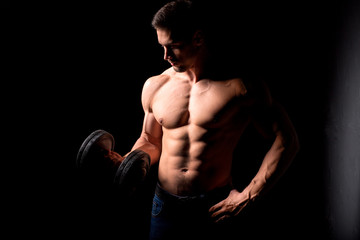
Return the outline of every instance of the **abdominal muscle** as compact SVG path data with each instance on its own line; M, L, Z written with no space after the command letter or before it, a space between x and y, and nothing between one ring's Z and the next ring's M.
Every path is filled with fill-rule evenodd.
M162 153L159 164L158 179L162 188L175 195L184 196L201 194L226 185L231 184L231 172L232 154L235 146L232 146L236 139L231 139L231 134L224 135L223 131L215 130L206 130L200 127L192 125L188 125L174 129L163 129L163 142ZM211 131L215 131L213 135Z

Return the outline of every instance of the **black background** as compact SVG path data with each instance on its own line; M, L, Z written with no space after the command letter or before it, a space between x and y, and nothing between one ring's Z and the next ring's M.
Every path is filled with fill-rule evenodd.
M162 59L162 52L150 23L153 15L166 1L123 2L115 4L89 2L29 5L5 7L3 16L6 59L4 66L11 97L3 101L9 121L5 128L15 138L10 141L15 148L10 157L15 164L5 176L9 191L8 222L17 229L14 234L32 234L49 237L60 234L66 236L97 233L102 234L127 232L125 227L110 228L121 212L123 207L109 197L92 196L100 201L86 199L90 194L82 192L75 166L76 154L83 140L95 129L104 129L115 136L115 150L121 154L127 153L140 134L143 114L140 99L142 87L147 78L159 74L169 66ZM243 214L245 220L239 220L239 234L289 239L306 237L327 238L332 232L326 209L324 172L326 143L324 128L331 101L330 95L335 79L336 51L344 17L354 4L342 1L259 1L239 4L231 1L221 1L215 19L221 20L214 24L223 48L229 53L224 61L235 64L241 55L248 57L249 69L264 78L271 90L272 94L286 109L298 132L301 148L293 163L275 188L254 208ZM246 158L252 155L259 159L263 150L251 145L261 141L255 136L246 142ZM238 171L244 171L245 163L234 163ZM239 181L245 181L253 172L247 171ZM88 213L84 206L92 205L94 215ZM241 34L237 34L237 26L241 26ZM139 219L139 230L144 227ZM232 23L226 26L223 22ZM247 44L239 46L239 42ZM99 207L100 203L107 207Z

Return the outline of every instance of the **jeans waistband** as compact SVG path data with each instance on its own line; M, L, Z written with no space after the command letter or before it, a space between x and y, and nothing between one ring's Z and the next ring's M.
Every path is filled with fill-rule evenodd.
M227 197L229 193L233 188L231 184L221 187L217 188L206 193L190 196L180 196L172 194L161 188L160 184L158 183L155 190L155 194L161 199L165 201L173 202L178 203L191 203L201 201L209 201L213 200L214 201L221 200Z

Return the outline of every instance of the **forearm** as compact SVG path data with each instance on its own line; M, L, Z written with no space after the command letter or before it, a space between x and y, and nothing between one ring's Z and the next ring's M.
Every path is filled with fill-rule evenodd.
M242 191L248 196L249 200L254 200L264 194L272 188L277 181L285 172L288 168L292 161L299 148L297 137L295 135L290 138L288 137L285 141L282 135L278 135L270 149L265 156L259 170L248 186Z
M136 149L139 149L149 154L150 156L151 161L151 165L152 165L158 162L161 154L161 139L152 137L152 136L146 134L142 134L138 140L136 141L131 150L132 151Z

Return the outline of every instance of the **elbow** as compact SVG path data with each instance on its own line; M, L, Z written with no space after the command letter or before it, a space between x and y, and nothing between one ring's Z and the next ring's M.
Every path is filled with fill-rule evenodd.
M296 133L294 133L292 134L286 138L286 144L283 145L285 145L285 149L294 156L299 152L300 148L300 143L298 137Z
M293 150L295 154L298 153L299 149L300 151L300 144L297 134L293 134L295 135L292 137L291 143Z

